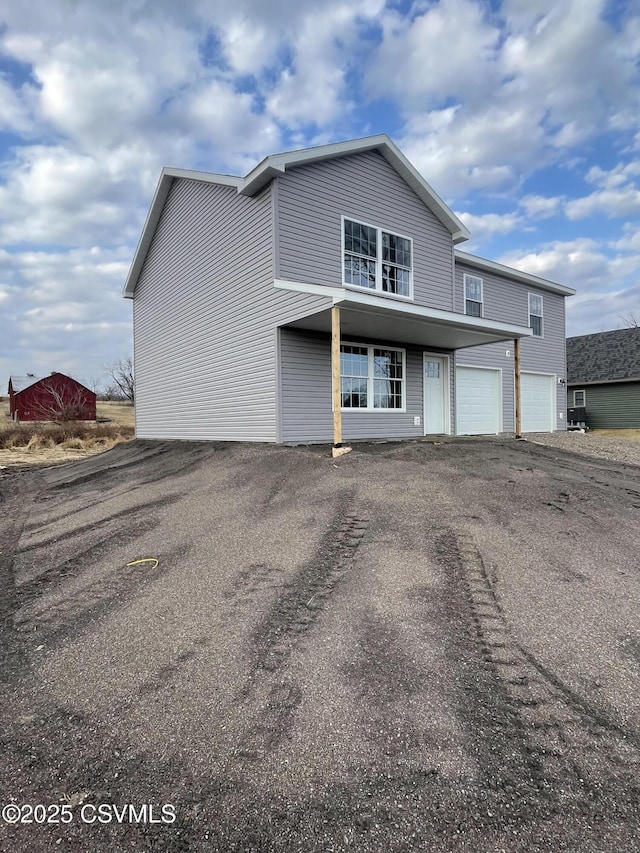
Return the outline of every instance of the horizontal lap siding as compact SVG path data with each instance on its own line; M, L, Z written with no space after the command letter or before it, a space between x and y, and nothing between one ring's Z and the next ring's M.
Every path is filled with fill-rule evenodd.
M298 315L304 298L273 291L271 192L269 187L256 198L241 197L234 188L181 179L174 182L159 223L134 295L134 343L136 378L136 428L138 437L177 439L276 440L276 391L275 326L283 314Z
M281 331L282 399L282 441L332 441L333 434L330 337L284 329ZM367 438L405 438L423 436L422 351L407 348L406 413L342 413L343 437L344 441ZM420 425L413 424L414 416L420 416Z
M528 294L533 293L543 297L544 338L530 337L521 339L521 371L554 375L558 379L566 377L565 345L565 297L456 262L456 287L455 298L456 310L464 312L464 295L463 276L465 272L483 278L484 318L491 320L511 323L527 327L529 323L528 304ZM515 422L513 341L509 340L503 343L493 344L457 351L456 362L461 364L503 368L503 392L504 432L515 431ZM557 394L556 429L562 430L566 428L566 393L565 386L557 384ZM511 356L505 355L507 349Z
M573 401L573 390L584 390L586 394L585 418L587 426L592 429L640 429L640 382L630 382L628 383L614 383L598 385L577 385L571 387L569 399Z
M279 246L277 273L279 278L336 287L342 285L341 215L413 238L414 260L414 302L451 311L453 298L453 249L451 235L380 154L367 152L291 169L277 179L278 189Z

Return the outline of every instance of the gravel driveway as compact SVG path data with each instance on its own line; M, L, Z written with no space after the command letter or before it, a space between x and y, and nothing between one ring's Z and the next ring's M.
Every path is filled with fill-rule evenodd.
M639 851L640 681L640 468L526 442L470 439L465 441L363 444L334 462L325 448L134 442L90 459L42 472L1 472L0 566L2 802L64 805L70 822L0 824L0 848L17 851L363 851L474 851L578 851Z
M564 432L528 434L526 440L547 446L554 447L589 456L636 465L640 466L640 439L619 438L609 435L599 435L591 432L563 431Z

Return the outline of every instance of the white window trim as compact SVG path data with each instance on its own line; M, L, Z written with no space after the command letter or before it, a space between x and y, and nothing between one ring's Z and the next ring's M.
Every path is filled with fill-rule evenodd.
M373 414L399 414L406 413L406 384L407 380L406 361L406 350L402 348L383 345L385 344L371 344L348 340L341 340L340 346L350 346L366 348L368 359L367 394L367 399L373 401L374 360L373 355L373 349L381 349L402 353L402 358L403 378L401 382L402 392L402 408L377 408L372 405L365 407L341 407L341 413L357 414L362 413ZM340 380L343 376L340 372Z
M404 301L414 301L413 275L414 263L414 254L413 239L389 228L371 224L347 215L341 215L341 270L342 286L347 289L374 294L378 296ZM373 229L377 232L376 283L376 288L368 288L346 282L344 274L345 240L345 220ZM412 264L409 270L409 295L397 294L390 293L382 289L382 231L409 241L411 248L411 258Z
M480 317L484 319L484 287L483 289L484 282L482 277L477 275L464 273L463 276L463 283L464 291L463 296L464 314L468 316L475 316L477 315L467 314L467 301L466 290L467 280L471 278L479 280L480 284L480 292L481 298L479 303L480 305ZM473 302L477 300L468 300Z
M531 322L531 316L538 316L541 320L541 335L532 334L532 337L542 339L545 337L544 309L544 297L540 294L529 292L528 295L528 320L529 328L533 329ZM534 314L531 310L531 300L532 296L541 299L541 314Z
M573 407L586 407L586 389L573 389ZM575 396L578 392L583 395L583 403L577 403Z

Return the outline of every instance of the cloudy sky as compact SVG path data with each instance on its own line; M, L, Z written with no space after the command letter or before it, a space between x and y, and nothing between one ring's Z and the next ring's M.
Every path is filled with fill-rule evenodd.
M162 165L244 174L266 154L386 131L469 227L473 238L461 248L574 287L579 293L568 302L569 336L621 327L630 311L640 318L640 5L634 0L323 0L4 0L0 13L0 382L6 383L9 373L63 371L89 382L101 376L103 363L131 354L131 304L120 293Z

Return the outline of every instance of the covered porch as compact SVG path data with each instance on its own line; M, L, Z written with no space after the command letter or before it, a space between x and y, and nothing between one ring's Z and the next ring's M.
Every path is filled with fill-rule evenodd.
M355 341L383 342L416 347L437 357L461 349L507 341L513 343L516 384L516 433L520 435L520 373L519 340L532 334L530 328L422 306L396 298L386 298L345 288L330 288L292 282L276 281L276 287L325 298L318 308L318 299L309 299L313 306L309 313L283 324L282 329L298 330L329 336L331 340L331 384L334 451L339 452L343 444L343 431L344 399L341 378L341 345Z

